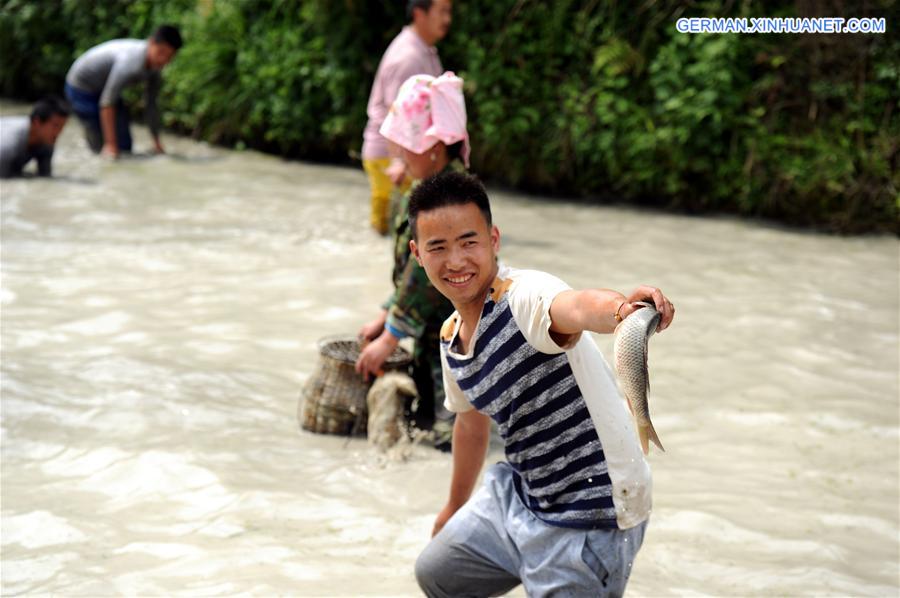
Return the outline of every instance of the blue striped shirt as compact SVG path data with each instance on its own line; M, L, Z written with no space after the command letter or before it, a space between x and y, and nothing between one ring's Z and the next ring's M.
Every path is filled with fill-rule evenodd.
M455 335L442 334L441 346L447 372L472 406L491 417L497 424L505 443L506 456L515 472L516 489L522 502L539 518L552 525L580 528L617 528L617 514L613 499L613 490L602 445L575 377L566 352L546 353L529 343L516 321L506 293L492 293L486 298L481 317L473 337L474 347L466 357L458 354Z

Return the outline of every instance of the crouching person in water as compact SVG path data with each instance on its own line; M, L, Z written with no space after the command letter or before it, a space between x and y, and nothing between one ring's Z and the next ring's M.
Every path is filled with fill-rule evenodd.
M453 311L452 305L435 289L420 266L410 255L410 231L407 217L408 191L400 201L392 228L394 266L392 276L394 291L382 307L380 315L360 329L360 338L370 342L361 354L355 368L366 376L376 375L401 338L414 338L413 374L419 398L418 410L410 416L417 428L431 428L435 447L449 451L454 415L445 408L441 371L439 332L444 319ZM394 144L415 182L442 172L465 171L470 153L462 79L449 72L435 78L428 75L416 75L404 81L380 130L381 135Z
M418 582L427 596L482 596L502 594L522 582L529 596L618 596L623 593L647 523L651 505L651 477L626 406L617 389L614 376L587 331L607 334L639 308L637 301L652 302L661 314L660 331L671 324L675 309L659 289L641 286L627 297L610 289L575 291L548 273L508 268L497 263L501 234L492 223L489 201L480 181L468 175L448 172L424 181L411 193L409 213L413 237L410 249L436 288L450 300L456 310L440 331L447 408L457 413L453 436L453 469L448 502L437 516L432 539L415 563ZM487 452L491 417L498 425L508 460L490 467L481 488L470 498Z
M5 178L22 175L24 168L33 158L36 162L38 176L52 176L52 159L55 143L66 124L70 111L68 105L58 97L48 96L34 104L30 117L22 116L12 116L0 118L0 178Z
M121 97L122 88L143 82L145 86L145 113L156 153L163 153L164 149L159 139L160 125L156 102L161 83L160 71L171 61L183 43L178 28L163 24L148 40L132 39L118 39L105 42L88 50L73 63L66 77L65 92L76 114L84 125L86 139L91 150L114 159L122 152L132 152L132 141L128 111Z

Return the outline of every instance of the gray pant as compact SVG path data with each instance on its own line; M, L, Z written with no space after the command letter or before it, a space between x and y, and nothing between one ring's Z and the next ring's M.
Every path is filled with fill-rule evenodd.
M416 577L423 592L430 597L473 597L502 595L522 582L529 597L574 597L621 596L624 592L634 559L643 540L646 522L626 530L583 530L552 526L536 518L521 502L514 490L511 467L505 462L491 467L485 474L484 484L469 501L428 544L416 562Z

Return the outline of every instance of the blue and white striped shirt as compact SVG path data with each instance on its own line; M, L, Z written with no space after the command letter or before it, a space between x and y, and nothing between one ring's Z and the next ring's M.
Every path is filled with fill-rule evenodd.
M620 484L614 484L599 431L609 428L609 421L597 427L578 378L596 377L596 371L585 371L584 358L596 367L596 356L606 365L589 336L578 336L566 347L559 347L549 336L549 307L555 294L568 288L561 281L544 273L503 268L486 300L466 356L457 352L458 313L445 322L441 340L448 408L456 412L474 408L494 419L505 442L505 454L515 473L516 489L522 502L539 518L552 525L581 528L627 528L644 520L649 510L649 474L622 401L607 366L608 379L590 381L591 392L612 393L598 409L600 420L609 420L609 408L615 425L609 435L618 463L630 459L631 470L615 476ZM585 342L595 349L596 355L584 355ZM646 486L646 506L641 500ZM624 435L621 421L625 417Z

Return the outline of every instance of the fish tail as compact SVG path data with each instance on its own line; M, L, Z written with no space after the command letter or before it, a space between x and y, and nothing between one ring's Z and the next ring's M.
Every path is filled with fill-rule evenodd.
M651 440L661 451L666 452L660 441L651 421L648 418L646 428L643 428L645 436L649 436L649 440ZM645 453L646 455L647 443L646 437L643 441L645 449Z
M642 449L645 455L649 453L649 442L652 441L661 451L666 452L650 420L649 419L638 424L638 434Z

